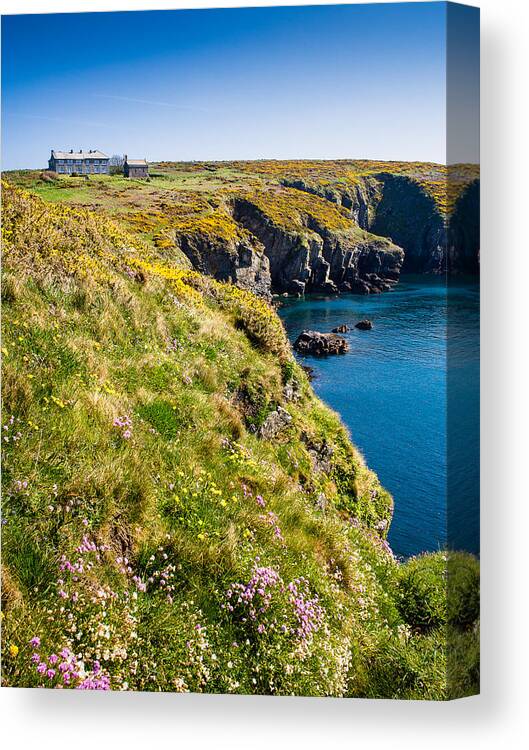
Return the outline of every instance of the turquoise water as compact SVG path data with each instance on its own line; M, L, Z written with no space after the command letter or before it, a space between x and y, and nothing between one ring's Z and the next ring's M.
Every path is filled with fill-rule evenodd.
M396 507L388 539L395 553L403 557L447 546L479 553L479 287L475 284L456 282L447 290L444 278L404 277L392 291L379 295L362 296L350 295L328 298L313 296L286 302L279 311L292 342L304 328L327 332L342 322L350 326L364 318L372 319L374 327L371 331L350 330L346 335L351 349L346 355L325 358L303 357L299 361L314 368L313 386L317 394L340 415L369 466L376 471L383 485L393 494Z

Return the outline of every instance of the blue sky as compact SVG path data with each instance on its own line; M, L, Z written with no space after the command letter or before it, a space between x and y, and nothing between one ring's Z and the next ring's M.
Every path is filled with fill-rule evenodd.
M45 166L50 149L91 148L155 160L291 158L365 158L440 161L445 160L445 3L411 3L398 4L179 11L125 12L4 16L2 20L2 140L4 169Z

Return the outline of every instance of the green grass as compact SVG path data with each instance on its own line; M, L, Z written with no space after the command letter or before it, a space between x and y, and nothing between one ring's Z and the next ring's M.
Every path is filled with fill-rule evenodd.
M113 689L388 697L443 698L476 690L476 661L447 671L446 602L441 593L446 571L443 556L427 556L401 566L385 543L392 500L351 443L339 418L316 398L304 373L294 361L280 321L272 308L249 293L171 265L120 223L89 211L45 201L6 184L3 197L3 468L2 593L3 685L58 686L61 676L38 673L32 653L49 669L51 656L66 648L77 655L68 687L75 687L88 677L96 683L103 675ZM457 566L452 621L460 650L471 640L476 617L476 571L473 563ZM279 404L291 414L292 422L272 440L261 439L256 429ZM308 448L325 443L332 449L328 472L315 471ZM250 603L237 603L229 594L257 577L261 581ZM285 399L284 384L295 381L297 400ZM303 630L300 607L308 612L309 629Z
M91 175L89 179L25 170L5 173L12 183L52 202L95 209L126 223L126 227L154 247L165 250L182 263L184 259L179 250L178 239L179 234L197 234L229 244L244 234L244 230L232 219L230 206L233 198L243 197L251 201L276 225L306 236L311 222L328 231L347 232L359 242L367 237L348 216L347 210L336 204L345 193L350 197L356 189L364 192L368 188L378 195L386 175L396 175L407 178L433 199L433 204L441 214L447 216L468 184L479 177L479 169L474 165L455 165L447 169L444 165L410 162L386 162L362 160L302 160L280 161L261 160L248 162L205 162L185 163L165 162L150 165L150 181L126 179L120 175ZM294 183L303 190L286 187Z

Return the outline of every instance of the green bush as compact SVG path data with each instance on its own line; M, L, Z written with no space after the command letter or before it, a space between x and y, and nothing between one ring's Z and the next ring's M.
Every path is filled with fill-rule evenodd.
M360 667L360 685L355 689L355 694L367 698L389 698L407 700L445 700L447 696L446 687L446 646L444 629L435 629L425 635L411 635L403 625L399 634L392 632L383 633L376 641L373 651Z
M450 624L463 629L470 627L479 617L480 601L480 572L479 561L470 554L462 553L449 553L448 560L448 620Z
M444 552L435 554L421 555L410 559L402 567L398 590L398 606L404 620L413 628L424 632L436 627L444 625L447 619L447 560Z
M447 674L448 698L454 699L477 694L479 690L480 678L480 649L479 626L477 622L475 627L467 631L463 631L449 626L447 636Z

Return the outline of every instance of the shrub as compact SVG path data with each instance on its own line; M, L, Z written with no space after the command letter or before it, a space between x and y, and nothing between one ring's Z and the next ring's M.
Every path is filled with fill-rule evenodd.
M365 683L363 688L359 686L355 693L367 698L388 698L410 700L445 700L447 696L447 686L445 640L444 629L436 629L426 635L410 634L405 628L401 628L400 633L387 632L375 641L372 652L363 666Z
M462 553L449 553L448 558L448 620L450 624L460 628L468 628L479 618L480 602L480 572L479 561L470 554Z
M40 179L44 182L54 182L58 180L58 176L55 172L46 170L47 171L43 171L40 175Z
M398 590L398 606L404 620L413 628L423 632L446 624L447 614L447 556L443 553L421 555L410 559L402 566Z
M478 622L472 630L462 631L453 627L448 627L447 640L447 672L448 696L451 700L479 693L480 673L480 643Z

